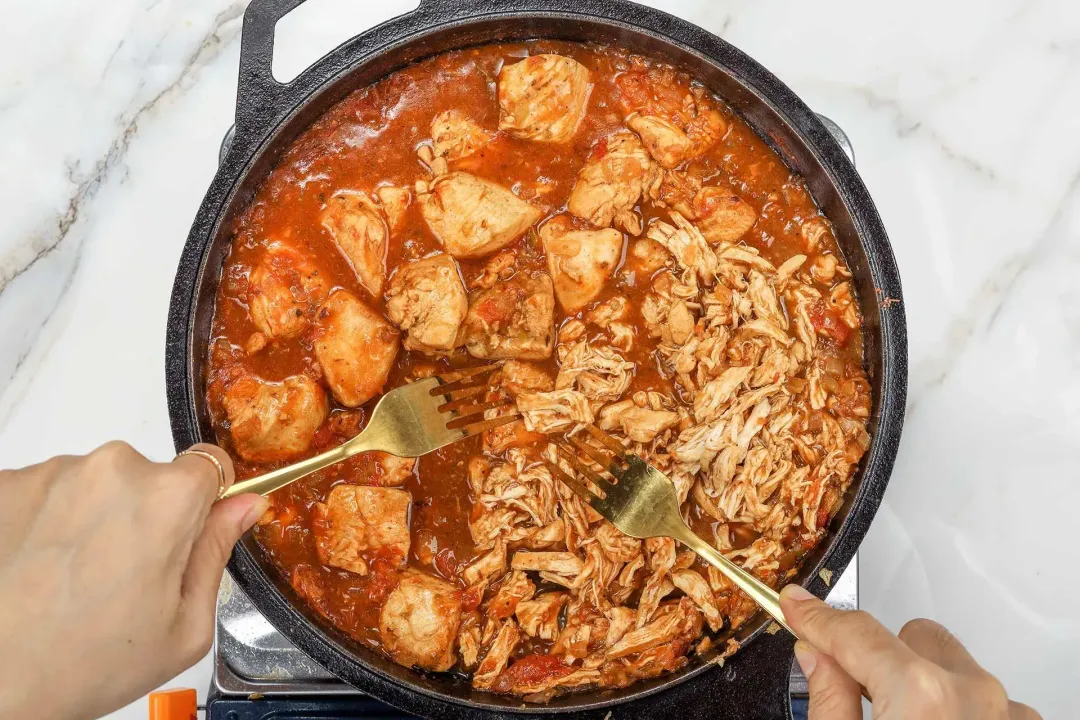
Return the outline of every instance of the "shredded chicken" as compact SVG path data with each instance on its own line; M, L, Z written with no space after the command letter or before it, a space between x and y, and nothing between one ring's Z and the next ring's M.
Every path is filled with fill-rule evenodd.
M574 553L564 552L517 552L512 559L510 566L516 570L533 570L565 575L574 575L582 571L583 565L582 561Z
M549 433L568 430L593 422L595 416L586 396L574 390L564 389L548 392L525 393L517 397L516 405L523 417L526 428L531 431L542 433Z
M716 270L716 257L699 229L677 212L672 211L671 216L676 226L660 221L653 223L648 232L648 238L662 245L668 249L682 268L696 272L703 283L712 284Z
M614 659L645 651L662 644L671 642L681 635L699 636L703 617L694 607L684 600L668 607L652 621L636 629L629 631L606 651L607 658Z
M554 641L559 629L558 624L559 616L569 597L566 592L547 592L534 599L520 602L516 605L515 614L520 627L528 636L543 640Z
M507 366L503 383L521 411L527 431L572 433L592 421L668 473L682 502L691 502L718 522L717 547L733 561L775 584L785 547L815 542L852 476L865 436L860 421L832 416L841 396L843 379L826 371L819 315L829 311L843 324L855 303L848 286L837 284L824 294L801 268L807 257L797 255L777 268L751 247L706 237L693 221L672 210L672 224L654 221L648 240L679 265L656 273L640 311L647 333L656 339L655 357L676 391L630 390L637 365L595 335L629 321L632 310L621 297L608 299L560 327L554 390L550 376L527 364ZM753 602L666 537L641 541L626 537L534 462L533 446L510 449L506 463L485 461L486 473L475 477L474 527L478 544L499 539L520 548L509 559L510 570L494 570L486 596L500 619L516 599L514 615L524 635L553 643L547 653L585 683L598 671L606 683L627 682L680 668L706 624L712 632L739 627L757 611ZM561 688L562 669L543 682L525 683L509 666L496 688L501 691L552 693ZM526 600L524 575L562 589ZM547 445L542 456L568 474L576 472ZM489 623L488 643L501 628ZM855 418L862 407L843 406Z
M635 363L626 360L612 347L592 344L583 339L568 346L559 346L560 369L554 385L559 390L576 389L595 405L612 401L622 396L628 390L635 368Z
M521 634L516 622L511 618L503 623L489 649L477 668L472 679L473 686L479 689L489 689L505 668L512 653L520 640Z

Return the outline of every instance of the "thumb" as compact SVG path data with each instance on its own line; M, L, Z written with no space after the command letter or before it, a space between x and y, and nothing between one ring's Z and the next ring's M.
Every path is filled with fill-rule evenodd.
M795 645L795 656L808 680L810 696L808 720L858 720L862 718L861 689L858 683L850 676L829 656L817 651L807 643L800 640Z
M818 657L829 656L847 674L877 697L890 679L901 676L920 658L907 646L870 615L862 611L842 611L831 608L798 585L787 585L781 593L781 605L785 618L799 637L818 651Z
M194 542L183 577L181 591L185 631L200 635L206 632L212 633L217 594L221 579L235 545L246 531L252 527L270 505L266 498L253 494L243 494L215 503L210 510L200 534Z

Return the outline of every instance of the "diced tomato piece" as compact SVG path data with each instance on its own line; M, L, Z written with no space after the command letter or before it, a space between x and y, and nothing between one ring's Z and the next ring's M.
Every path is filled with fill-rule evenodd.
M492 691L502 693L511 692L512 688L524 686L532 686L551 679L564 676L572 672L571 668L563 663L558 657L544 654L530 654L521 658L508 667L496 680Z
M810 320L817 332L832 339L838 346L845 346L851 334L851 330L841 319L837 313L825 307L824 303L816 303L810 310Z
M486 322L490 324L498 322L506 319L507 314L501 304L495 299L482 302L475 308L475 312Z
M483 599L484 589L484 585L476 585L468 589L463 593L462 600L462 612L470 612L474 610L479 606Z
M395 553L382 553L376 550L377 555L369 562L369 573L363 584L365 592L374 606L381 606L389 595L396 587L399 581L397 569L400 564L400 557Z
M433 560L433 565L439 574L448 579L453 579L456 574L457 561L454 553L451 548L445 547L438 551Z
M589 159L594 161L603 158L608 152L608 143L607 138L602 138L593 149Z

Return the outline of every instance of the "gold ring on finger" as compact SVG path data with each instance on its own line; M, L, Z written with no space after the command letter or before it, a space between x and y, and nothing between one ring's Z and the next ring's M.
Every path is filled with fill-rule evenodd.
M203 458L212 463L217 472L218 478L218 486L217 497L220 498L224 493L226 489L226 477L224 467L218 458L211 453L202 450L194 449L188 449L178 454L177 458L190 455Z

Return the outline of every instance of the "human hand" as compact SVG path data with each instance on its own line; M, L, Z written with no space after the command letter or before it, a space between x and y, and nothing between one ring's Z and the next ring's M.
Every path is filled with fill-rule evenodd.
M21 470L0 471L0 679L0 718L94 718L130 702L199 660L211 648L217 589L234 544L265 510L267 501L256 495L242 495L214 504L219 486L218 470L204 457L184 455L169 463L153 463L125 444L114 441L85 456L63 456ZM227 485L233 481L232 463L223 449L201 444L195 448L215 455L225 471Z
M985 671L947 629L931 620L919 619L908 622L896 637L868 613L834 610L798 585L788 585L781 594L781 605L787 621L802 639L795 645L796 657L808 679L810 692L809 720L850 720L862 718L860 684L872 695L874 719L940 718L946 720L971 717L992 720L1037 720L1041 717L1030 707L1009 700L1002 683Z

